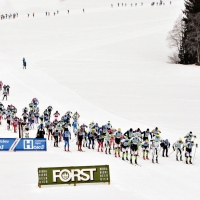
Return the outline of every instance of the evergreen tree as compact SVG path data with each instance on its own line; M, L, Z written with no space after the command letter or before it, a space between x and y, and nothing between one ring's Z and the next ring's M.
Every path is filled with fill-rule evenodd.
M183 12L185 16L183 19L184 23L184 29L181 42L179 53L180 63L183 64L193 64L197 62L198 61L198 57L196 49L194 47L195 42L198 42L195 37L191 37L191 35L195 35L191 33L194 32L194 26L190 25L192 24L192 16L200 12L200 0L185 0L185 9Z

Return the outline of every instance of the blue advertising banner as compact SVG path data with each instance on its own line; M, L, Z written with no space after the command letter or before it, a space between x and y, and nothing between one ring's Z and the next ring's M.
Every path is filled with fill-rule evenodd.
M47 150L47 146L46 139L44 138L37 139L35 138L0 138L0 151L45 151Z
M27 151L45 151L47 150L46 139L44 138L39 139L23 138L24 139L20 139L20 140L14 149L14 151L20 151L18 150Z
M16 138L0 138L0 151L9 151L14 142L15 142Z

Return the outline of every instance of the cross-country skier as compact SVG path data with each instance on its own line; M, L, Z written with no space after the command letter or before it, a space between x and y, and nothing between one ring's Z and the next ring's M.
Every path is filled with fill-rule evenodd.
M48 106L47 110L49 115L49 119L50 118L52 110L53 110L53 107L52 106Z
M58 121L58 117L60 116L60 113L57 111L52 115L54 115L54 119L57 119Z
M27 113L28 112L28 108L26 107L22 109L23 114L24 113Z
M73 130L74 135L77 131L78 129L78 122L76 118L74 118L74 120L72 124Z
M90 131L89 131L88 135L89 145L88 143L88 147L90 150L90 145L92 145L92 149L94 149L94 142L95 138L97 135L94 128Z
M7 123L7 130L10 130L10 126L12 122L12 118L11 115L9 115L6 117Z
M44 121L44 116L42 115L38 118L40 119L40 123L43 123Z
M49 119L48 121L45 122L45 127L48 133L48 131L49 127L51 123Z
M4 90L6 90L7 85L4 84L3 87Z
M124 133L124 137L130 139L133 137L134 133L133 129L131 127L129 130Z
M37 138L44 138L45 132L44 125L41 123L38 127L37 135L40 136Z
M178 156L179 154L180 156L180 161L182 161L182 150L184 149L183 146L184 144L181 138L173 144L173 150L175 151L176 149L176 160L179 161Z
M83 141L82 144L83 142L83 147L88 147L88 134L85 130L85 133L83 137Z
M28 114L26 113L24 113L22 114L24 122L26 122L28 118Z
M106 127L103 126L102 129L102 133L105 134L104 130L105 131L107 131L105 137L105 152L107 155L107 151L108 149L108 153L111 154L111 143L110 145L111 138L115 138L112 132L108 132Z
M192 149L195 145L194 141L188 140L190 141L186 141L185 145L184 143L185 150L186 164L190 164L189 163L192 164ZM189 162L188 163L188 158L189 158Z
M152 134L149 130L149 128L147 128L147 130L143 132L142 133L143 137L143 141L149 140L149 136L151 136L152 139Z
M30 126L28 122L24 127L25 131L25 138L29 138L29 134Z
M51 135L51 139L52 141L52 137L54 126L52 122L48 128L48 141Z
M13 125L14 133L16 133L17 132L18 120L17 118L14 118L14 120L12 124Z
M93 120L89 125L89 131L91 131L94 127L95 129L95 122Z
M23 69L26 69L26 65L27 65L25 58L23 58ZM29 18L29 13L28 16Z
M72 118L74 119L75 118L79 119L80 117L80 115L77 111L73 114Z
M110 148L111 146L114 151L115 145L115 138L114 137L110 137ZM107 129L107 132L113 134L111 135L116 135L114 134L118 131L114 128L110 128L112 129Z
M79 131L78 129L77 135L78 139L78 151L82 151L82 147L81 149L82 145L82 142L83 138L86 133L86 131L82 128L81 127Z
M120 150L121 144L120 144L122 136L123 136L121 130L121 128L118 128L118 130L115 134L114 136L115 138L115 157L117 157L117 153L118 153L118 157L120 157Z
M59 134L59 142L61 142L62 135L63 129L60 123L58 123L55 128L55 130L58 130Z
M159 135L161 132L158 128L157 126L156 128L152 130L152 134L153 132L152 137L156 137L154 136L158 133Z
M35 123L38 124L40 122L38 120L40 115L39 112L36 112L35 115Z
M170 143L167 138L166 141L165 139L162 143L161 141L161 146L163 149L162 156L165 157L165 156L168 157L168 150L170 147Z
M161 137L160 136L158 132L153 138L151 141L152 141L151 147L152 151L152 163L154 163L154 156L156 159L156 163L158 163L158 157L160 149L160 144L162 141Z
M99 133L98 134L96 137L98 144L98 152L101 152L99 151L103 152L103 146L105 135L101 132Z
M62 133L64 144L64 151L66 151L66 145L68 147L67 151L69 151L69 140L71 140L71 134L69 130L67 129L69 128L65 128L63 134Z
M122 160L124 160L124 156L126 152L126 160L128 160L128 151L130 144L130 142L128 138L124 139L122 139L121 142L122 156Z
M33 98L32 101L32 103L36 106L38 106L39 102L37 98Z
M29 102L29 106L31 112L32 111L34 107L34 105L32 101L30 104Z
M4 100L5 97L7 101L7 94L8 96L7 90L4 90L3 92L3 96L4 95L2 100Z
M138 149L141 143L141 138L136 135L136 136L133 137L130 141L130 162L132 165L132 158L134 155L135 159L135 164L139 164L137 162L137 158L139 155Z
M149 140L147 139L144 141L143 142L141 146L142 146L143 156L144 161L145 159L149 160L148 156L149 150L149 145L150 147Z
M111 123L110 122L109 120L108 123L104 126L108 129L111 129L112 127Z
M136 131L135 129L133 136L134 134L134 137L140 137L138 138L142 139L142 134L140 129L139 127Z
M7 85L6 89L7 91L8 96L9 94L10 86L8 85Z
M186 141L194 141L196 137L196 135L193 135L192 131L191 131L183 138L186 138Z
M58 147L58 140L59 134L58 130L54 130L52 135L54 136L54 147Z

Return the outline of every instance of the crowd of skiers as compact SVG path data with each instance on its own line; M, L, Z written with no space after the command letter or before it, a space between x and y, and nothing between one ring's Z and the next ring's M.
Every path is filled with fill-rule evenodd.
M14 18L18 17L18 13L12 13L14 14L9 13L11 14L1 14L1 20L8 19L12 19L10 18L16 19Z
M131 3L127 4L129 3L117 3L117 5L115 6L120 7L128 7L129 6L133 7L134 5L136 6L139 4L137 3L133 3L135 4ZM151 6L158 5L165 5L165 3L161 0L158 2L151 2ZM111 8L112 8L116 5L113 4L111 4ZM141 2L140 5L143 6L143 2ZM170 0L170 4L171 6L171 2Z
M54 17L57 13L58 15L59 13L58 9L56 12L53 12ZM46 17L47 16L50 16L50 12L45 12Z
M13 105L8 105L6 109L0 101L0 124L2 124L2 119L6 120L7 126L7 130L11 130L11 126L16 134L19 125L25 138L29 138L29 133L30 129L34 129L36 123L37 129L36 138L44 138L46 134L48 140L54 141L54 146L58 148L60 141L64 141L64 151L70 151L69 144L72 137L70 130L73 129L73 140L75 140L78 147L78 151L83 151L82 148L85 147L89 149L95 149L95 144L97 144L97 152L105 152L106 154L110 154L113 149L115 157L122 157L122 160L129 160L132 165L134 156L134 163L138 164L137 160L141 151L144 160L149 160L149 152L152 151L152 163L158 163L159 152L162 151L162 157L169 157L168 151L170 147L170 142L166 139L160 137L161 132L157 127L151 131L147 128L144 132L139 128L134 131L132 127L123 134L120 128L116 129L112 126L110 121L101 126L93 121L89 125L79 123L80 114L77 112L73 113L68 110L60 119L60 113L57 111L52 115L53 107L49 106L41 113L39 109L39 102L37 98L33 98L28 107L23 107L21 116L17 118L17 108ZM186 163L192 164L192 149L199 146L195 143L196 136L190 131L185 137L185 142L181 138L172 145L174 151L176 151L176 161L182 161L182 154L185 149ZM9 90L10 86L4 84L0 80L0 91L3 90L3 101L9 94Z
M170 147L170 142L166 139L160 137L161 132L157 127L151 131L147 128L144 132L139 128L135 130L132 127L123 134L120 128L116 129L112 126L110 121L101 126L93 121L89 125L79 123L80 114L77 112L73 113L69 110L61 117L58 111L52 114L53 106L48 106L41 114L39 108L39 102L37 98L33 98L28 107L23 108L21 116L17 118L17 110L15 106L9 104L7 108L0 102L0 124L2 124L2 119L5 119L7 123L7 129L10 130L12 125L15 133L17 131L17 127L21 126L25 138L29 138L29 131L37 127L36 138L44 138L47 134L47 139L52 141L54 143L54 147L59 147L59 144L63 139L64 143L64 151L70 151L70 141L72 137L71 128L73 131L73 141L75 140L78 147L78 151L82 151L83 148L93 149L97 148L97 152L103 152L106 154L112 154L112 149L115 157L122 157L122 160L128 160L132 164L138 164L138 157L141 153L144 160L149 160L149 153L152 152L152 163L158 163L159 152L162 152L162 157L169 157L168 151ZM176 161L182 161L183 151L185 150L186 163L192 164L192 149L198 147L195 142L196 136L190 131L185 137L185 142L181 138L172 145L173 149L176 153Z
M18 17L18 13L15 13L11 14L1 14L1 20L6 19L12 19L10 18L16 19L14 18ZM117 5L115 6L120 7L126 7L130 6L133 7L134 5L136 6L139 4L137 3L132 4L134 3L127 4L129 3L117 3ZM161 0L158 2L151 2L151 6L158 5L165 5L165 3ZM35 17L35 13L33 12L34 13L29 14L31 13L27 13L27 17L29 18L30 16ZM57 11L54 11L53 13L54 17L56 14L60 14L59 13L58 9ZM46 16L50 16L51 14L51 13L46 11L45 14ZM112 8L116 5L112 4L111 5ZM85 9L83 8L82 10L84 14L85 10ZM143 2L139 3L142 5L140 6L143 6ZM69 10L67 10L68 15L69 14ZM170 6L172 2L170 0Z

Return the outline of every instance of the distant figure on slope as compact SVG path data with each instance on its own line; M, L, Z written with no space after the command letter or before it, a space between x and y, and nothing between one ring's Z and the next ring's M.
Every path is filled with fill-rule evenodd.
M84 14L84 10L83 8L83 12Z
M4 90L3 92L3 96L4 95L2 100L4 100L5 96L7 101L7 94L8 96L7 91L8 90Z
M24 57L23 60L23 69L26 69L26 61Z

